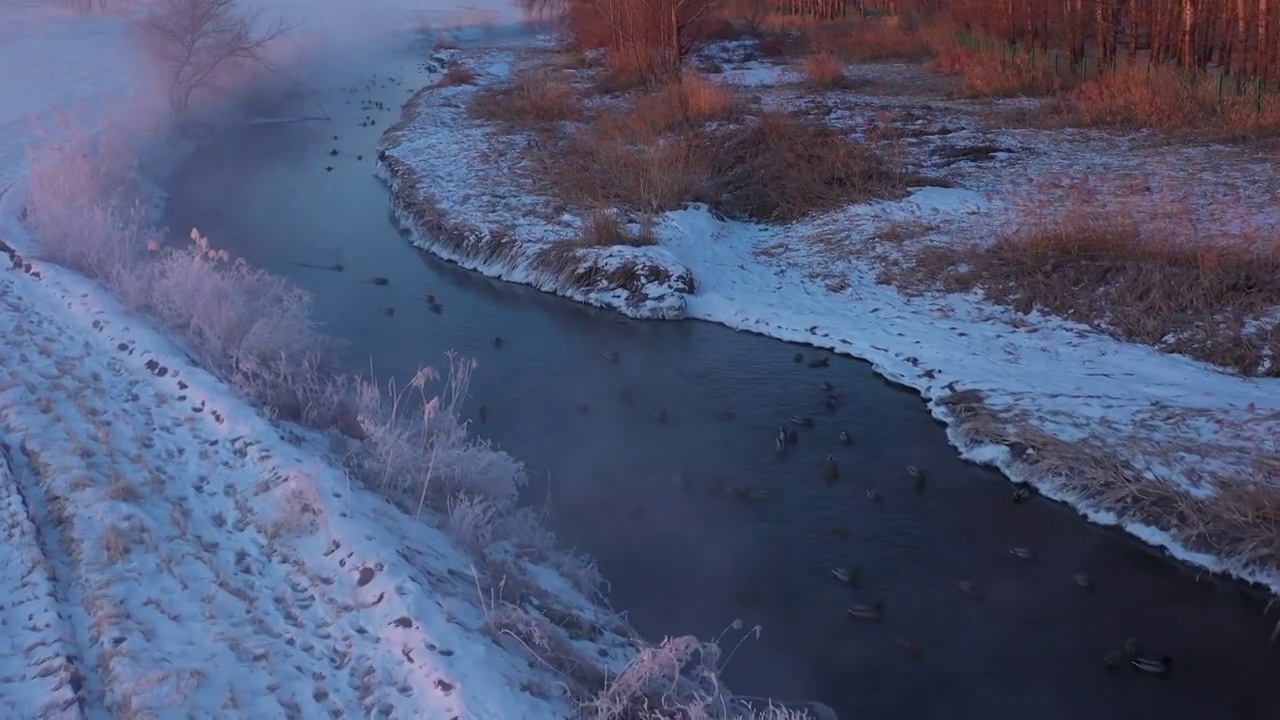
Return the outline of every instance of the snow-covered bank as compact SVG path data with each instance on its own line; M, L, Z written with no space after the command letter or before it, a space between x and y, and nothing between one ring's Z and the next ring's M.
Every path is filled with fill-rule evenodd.
M696 277L696 288L683 296L684 315L867 359L883 377L921 392L965 458L998 467L1008 476L1074 506L1095 523L1113 524L1189 563L1259 583L1280 594L1280 529L1271 499L1280 496L1275 458L1280 430L1280 380L1241 378L1182 356L1116 340L1088 327L1036 313L1019 313L987 302L977 294L907 294L880 282L886 245L991 237L1012 210L1001 195L1055 174L1115 175L1120 182L1174 185L1188 164L1239 153L1236 149L1192 147L1085 131L989 130L972 115L975 104L893 92L806 93L791 85L788 71L744 58L741 44L730 43L716 60L726 71L719 81L748 86L765 107L804 108L864 138L878 132L895 136L894 145L916 169L944 175L957 187L917 189L904 200L853 207L783 226L724 220L700 205L662 214L655 223L656 251ZM425 89L383 141L397 210L422 248L492 276L532 284L564 294L549 277L506 262L572 236L579 224L530 183L519 155L521 133L468 118L468 97L505 80L530 52L507 49L470 49L448 59L476 72L474 83ZM1246 213L1265 223L1271 194L1280 185L1274 168L1242 156L1221 173L1201 175L1189 194L1229 196L1236 222ZM913 80L910 66L849 67L850 85ZM456 245L447 229L466 228L466 238L500 238L500 245ZM1206 226L1224 213L1209 206L1195 218ZM904 116L898 132L885 133L887 116ZM421 195L432 199L427 213L413 205ZM602 248L599 252L630 252L631 248Z
M1 157L0 244L12 268L0 278L0 503L6 520L8 589L0 597L0 614L11 651L0 668L6 717L384 717L567 718L586 710L608 719L638 703L673 703L717 717L757 716L715 686L715 649L688 637L650 647L577 576L534 513L513 506L524 473L519 462L468 436L448 410L437 413L426 473L393 477L413 464L377 465L377 442L400 442L402 427L370 413L357 417L364 443L273 420L196 363L202 327L190 326L168 338L114 299L101 286L39 257L43 240L27 233L33 210L24 155L45 150L30 119L80 99L97 110L99 89L130 86L133 56L120 19L51 14L22 24L34 47L51 38L74 38L74 54L49 65L81 69L56 88L27 86L20 77L5 75ZM128 225L95 195L47 193L84 188L86 165L64 168L68 184L43 184L42 212L86 204L108 221L81 231ZM178 289L182 297L216 305L205 293L223 286L193 282ZM0 47L0 65L18 67L28 46ZM413 515L392 504L406 487L414 489ZM758 716L795 719L809 714L779 706ZM298 327L274 326L266 334L298 333ZM424 372L410 387L431 391ZM323 17L328 4L310 4L307 11ZM175 281L159 272L130 278ZM155 309L131 296L131 308Z
M513 176L520 173L515 146L501 147L502 140L471 121L458 97L471 89L425 87L405 104L400 122L386 131L379 149L378 174L391 189L394 215L415 246L485 275L524 284L571 299L645 319L679 319L686 316L686 299L697 289L693 273L663 247L574 246L583 222L569 214L549 214L545 202L520 192ZM484 68L486 82L501 82L510 72L509 54L503 54ZM564 247L572 253L567 262L564 253L547 251ZM438 54L435 61L443 67L448 54Z

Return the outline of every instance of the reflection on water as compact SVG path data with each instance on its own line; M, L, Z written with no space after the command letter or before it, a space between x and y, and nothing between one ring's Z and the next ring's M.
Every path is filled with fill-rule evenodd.
M612 599L648 637L688 633L709 639L737 617L764 630L735 654L726 679L742 692L824 700L845 718L1268 718L1280 705L1280 665L1258 608L1043 500L1014 506L1010 486L995 474L959 461L918 397L883 383L861 362L836 358L823 370L792 362L796 347L702 323L636 322L460 270L412 250L389 224L386 192L371 175L377 128L362 128L339 107L332 124L258 127L202 151L173 185L168 225L176 230L198 226L218 244L315 292L318 314L332 332L352 342L352 368L405 378L452 347L479 359L470 413L482 402L489 411L480 432L528 463L535 473L530 497L551 496L555 531L594 556L613 585ZM1133 634L1177 661L1173 680L1104 671L1100 658ZM793 415L813 416L792 452L779 459L772 441L777 428ZM851 621L848 604L884 601L882 623ZM829 569L861 567L860 588L840 584ZM905 469L910 464L928 471L928 487L917 494ZM731 489L748 485L768 491L767 501L743 501ZM840 480L827 485L820 472L829 453L839 464ZM955 590L960 579L980 583L984 598L971 600ZM1022 563L1006 552L1012 544L1033 547L1038 561ZM825 408L822 381L831 382L841 399L834 411ZM1082 570L1095 578L1096 590L1087 593L1071 581ZM375 98L395 108L404 90L387 87ZM295 264L344 265L342 273L310 269ZM422 294L435 295L442 312L430 312ZM867 499L868 487L882 493L883 505ZM847 447L836 440L841 429L853 438Z

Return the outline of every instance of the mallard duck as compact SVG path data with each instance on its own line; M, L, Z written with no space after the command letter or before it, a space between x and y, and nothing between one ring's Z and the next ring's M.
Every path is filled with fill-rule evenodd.
M370 281L373 285L380 286L385 286L389 285L389 279L385 277L381 276L374 276Z
M851 617L861 620L876 622L882 621L883 613L883 602L877 601L870 604L862 604L850 606L847 611Z
M1013 500L1014 504L1023 504L1031 498L1031 492L1026 486L1018 486L1013 493Z
M828 455L823 466L822 473L824 480L828 483L833 483L839 480L839 472L838 465L833 456Z
M1150 658L1138 656L1130 658L1130 664L1135 670L1152 674L1163 677L1168 676L1171 671L1172 662L1172 658L1168 656L1157 658Z
M666 423L668 420L668 415L666 409L655 409L650 411L651 413L659 423Z
M481 405L478 407L477 414L479 419L482 424L486 422L488 415L488 411L486 405Z
M601 354L607 361L615 363L619 361L619 353L616 351L606 351Z
M842 444L847 445L851 444L851 437L848 432L842 431L838 435L838 441Z
M1088 575L1084 573L1078 573L1073 576L1073 579L1076 585L1085 590L1089 591L1093 590L1094 586L1092 578Z
M387 306L382 309L383 314L389 317L393 317L395 315L395 311L394 307Z
M804 357L802 353L796 352L793 357L793 362L800 363L804 361Z
M1027 561L1032 561L1036 559L1036 555L1031 549L1024 547L1011 547L1008 551L1010 555L1020 560Z
M793 424L800 425L809 428L813 427L814 422L812 418L807 416L794 416L790 419Z
M769 495L768 491L753 485L743 485L735 488L734 491L737 497L741 500L751 502L760 502L768 499Z
M424 294L424 301L429 305L434 305L438 303L434 295L430 294Z
M879 504L883 502L883 498L879 492L873 488L868 488L866 491L866 495L868 499L875 503Z
M908 476L912 478L914 487L917 492L923 491L927 482L927 476L925 472L914 466L908 466L907 471Z
M807 363L809 367L814 368L823 368L829 366L830 359L826 357L822 357L811 360Z
M784 427L779 427L775 439L775 446L778 453L785 453L789 446L789 436L787 431Z
M837 568L830 570L834 577L843 583L855 586L859 584L860 578L860 569L849 567L847 568Z
M495 336L492 341L495 348L501 348L504 343L504 339L500 336Z
M827 410L832 411L836 410L839 405L838 397L833 394L828 394L825 399L825 406Z
M977 600L983 598L983 593L981 587L976 583L969 581L957 581L956 586L957 590L963 595L971 599Z
M821 382L821 386L824 391L831 394L834 390L834 385L828 381L824 380Z
M911 657L918 658L922 657L922 649L918 642L908 639L898 639L897 642L898 647Z
M787 440L788 444L792 446L796 445L798 442L798 431L794 428L790 428L786 430Z

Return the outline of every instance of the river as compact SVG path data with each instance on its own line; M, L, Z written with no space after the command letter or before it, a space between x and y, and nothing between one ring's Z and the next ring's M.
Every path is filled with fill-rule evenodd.
M640 322L476 275L414 250L392 227L386 190L373 176L375 142L409 93L427 81L420 47L408 53L390 47L327 92L328 120L255 126L227 132L191 157L171 185L166 222L179 240L195 225L216 244L315 293L317 315L332 333L351 342L351 368L406 379L422 362L442 366L449 348L479 359L468 410L482 434L527 463L534 475L529 501L551 500L550 524L563 540L593 555L612 584L611 599L649 639L688 633L710 640L736 618L763 631L738 649L725 673L730 688L748 694L823 701L847 718L1263 718L1280 708L1280 660L1260 604L1232 583L1208 582L1112 531L1089 525L1072 511L1039 498L1015 506L1011 485L995 472L961 462L918 396L885 383L863 362L697 322ZM1105 673L1101 657L1132 635L1177 663L1170 681L1129 671ZM813 418L790 453L779 459L772 440L778 426L797 414ZM847 605L883 601L882 623L852 621ZM770 497L755 503L709 490L748 486L766 489ZM829 570L847 565L862 568L860 588L841 584ZM839 462L840 480L827 484L820 473L828 454ZM983 597L976 601L956 591L961 579L980 584ZM1007 553L1010 546L1030 546L1039 558L1025 563ZM927 471L925 491L914 490L907 466ZM793 361L795 353L831 359L824 369ZM841 398L834 411L825 407L825 381ZM1072 581L1082 571L1097 585L1090 593ZM439 313L422 301L425 293L436 296ZM867 488L879 490L883 503L868 500ZM338 264L343 272L307 268Z

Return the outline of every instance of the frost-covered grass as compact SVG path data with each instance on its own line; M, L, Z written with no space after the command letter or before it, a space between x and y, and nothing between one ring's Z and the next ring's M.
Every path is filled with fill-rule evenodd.
M5 514L7 590L0 598L8 660L0 666L0 704L6 717L168 717L180 706L188 717L364 716L511 718L806 717L810 710L736 700L716 684L718 647L689 637L648 646L603 602L603 582L589 561L562 552L536 512L517 503L525 472L519 462L471 435L457 415L473 365L454 356L445 374L426 368L402 385L341 376L333 360L336 347L310 320L310 300L300 289L229 256L196 232L190 245L167 246L151 223L156 199L135 166L133 136L108 123L91 130L71 121L38 138L15 116L47 111L47 87L31 88L6 85L4 159L27 155L28 164L1 167L0 246L14 267L0 282L0 506ZM62 96L90 97L103 78L137 71L117 42L115 18L85 19L56 13L24 27L35 36L82 33ZM0 46L0 63L16 58Z
M780 114L802 118L881 157L906 190L900 195L855 194L839 202L805 207L783 198L785 213L757 214L735 210L733 194L709 193L702 199L679 185L680 202L644 207L620 193L605 197L608 175L579 173L580 185L602 193L584 199L538 160L556 138L600 116L639 108L645 91L602 95L599 60L559 58L549 46L463 51L448 58L476 71L475 86L423 90L384 140L384 164L402 216L420 246L479 271L582 299L552 274L505 258L532 256L572 235L585 219L611 212L651 224L655 246L644 249L687 270L697 283L683 298L683 315L867 358L885 377L920 390L963 454L1073 505L1094 521L1117 525L1189 562L1280 588L1280 479L1277 475L1280 399L1273 361L1277 317L1265 269L1275 256L1277 171L1246 148L1173 142L1151 136L1007 126L1009 118L1045 111L1038 100L962 100L940 94L937 80L916 64L845 64L843 87L809 91L791 64L760 61L773 53L745 40L712 44L690 62L738 102L726 119L693 120L710 131ZM555 68L562 86L577 88L580 113L524 128L468 116L471 97L508 86L528 63ZM676 147L690 119L676 113L639 147L653 159ZM799 151L784 155L797 170L761 184L787 194L800 173L819 167ZM466 227L467 243L442 239L441 227ZM1100 226L1109 234L1089 246L1079 229ZM1126 227L1150 240L1121 243ZM634 249L621 245L603 252L626 258ZM650 192L672 188L638 182ZM495 177L493 162L511 170Z

